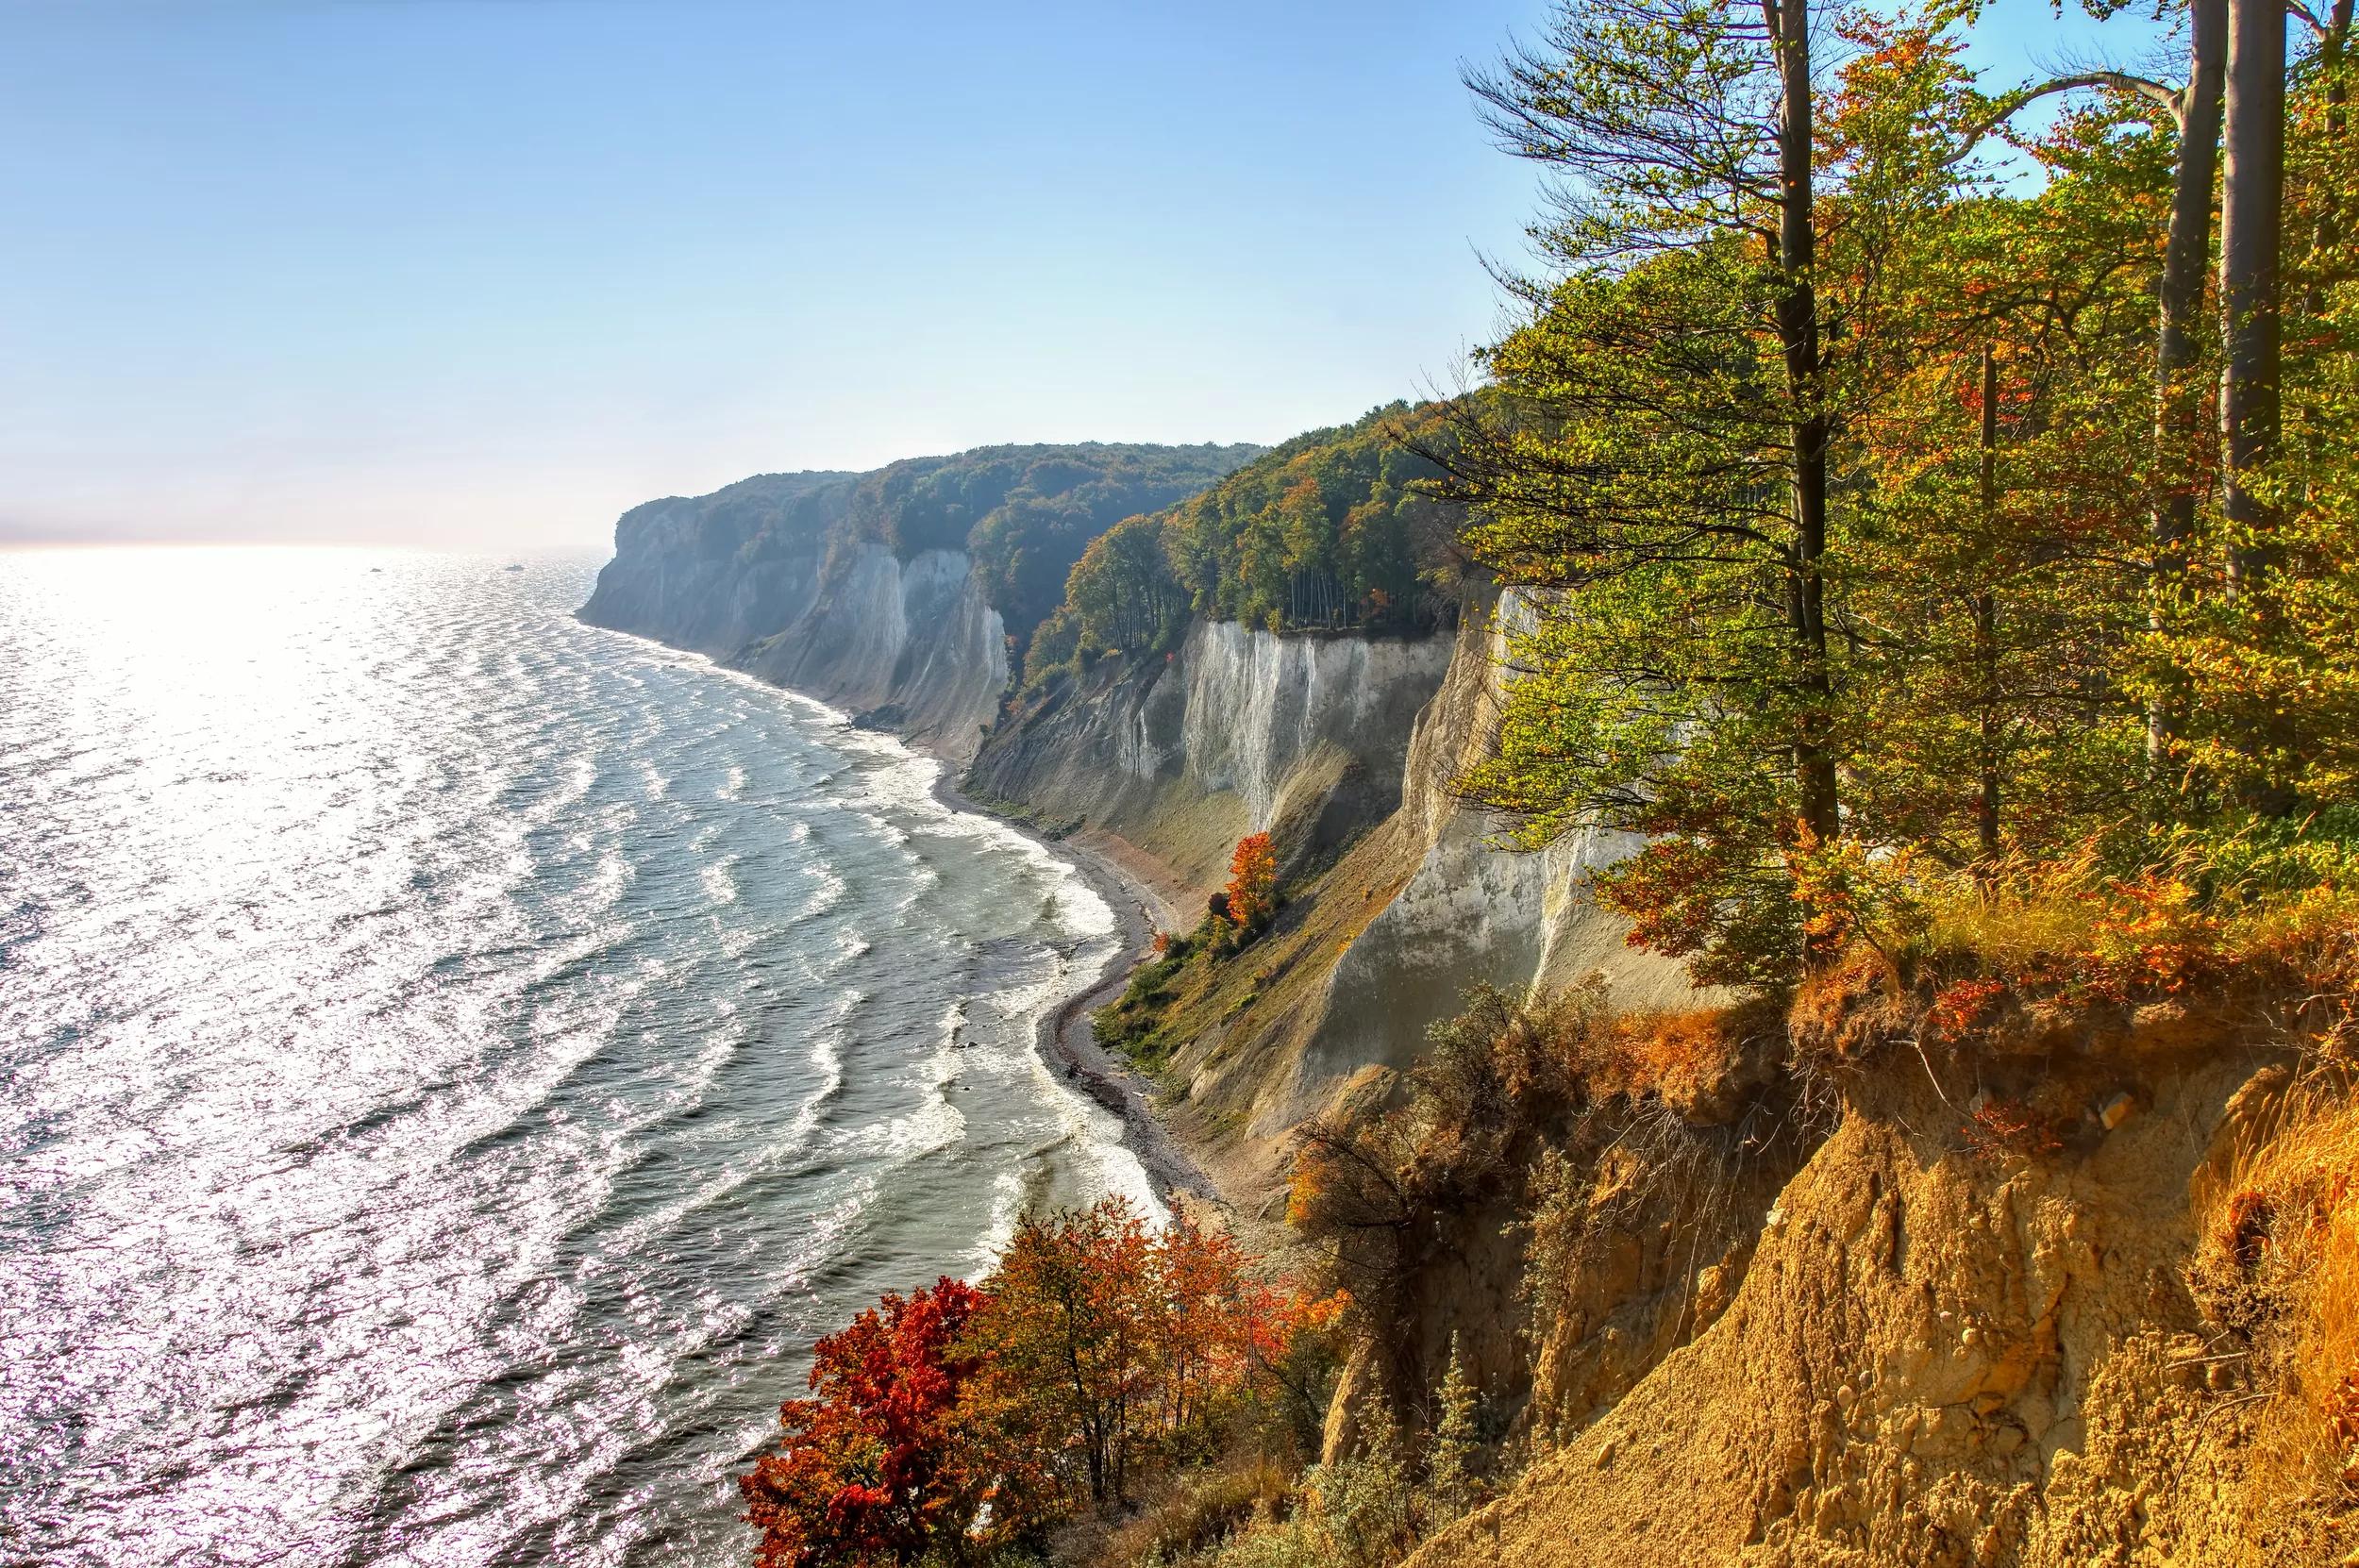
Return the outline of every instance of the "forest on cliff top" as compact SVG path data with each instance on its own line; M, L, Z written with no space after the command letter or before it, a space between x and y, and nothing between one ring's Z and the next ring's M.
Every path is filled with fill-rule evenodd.
M704 497L652 500L625 514L617 527L618 551L627 555L650 530L685 527L684 554L742 575L768 560L801 554L826 555L865 543L881 545L904 560L929 550L964 551L975 560L986 596L1021 644L1060 602L1069 572L1089 544L1122 519L1161 509L1204 489L1262 452L1255 444L1079 443L985 446L949 456L906 459L865 473L810 472L751 476Z

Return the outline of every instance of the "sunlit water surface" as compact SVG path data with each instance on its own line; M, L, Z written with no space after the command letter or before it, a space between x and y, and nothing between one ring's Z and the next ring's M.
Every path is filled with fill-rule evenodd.
M881 1290L979 1268L1024 1204L1144 1188L1104 1113L1069 1093L1036 1058L1031 1025L1111 952L1112 912L1062 865L1000 826L935 804L929 765L809 704L652 645L574 623L596 562L325 550L101 550L0 554L0 1559L62 1564L738 1563L747 1555L732 1476L799 1382L807 1343Z

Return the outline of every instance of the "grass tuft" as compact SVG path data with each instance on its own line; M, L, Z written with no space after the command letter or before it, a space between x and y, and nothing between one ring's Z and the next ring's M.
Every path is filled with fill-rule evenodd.
M2272 1114L2240 1140L2222 1173L2197 1195L2201 1235L2189 1279L2205 1312L2238 1348L2225 1354L2248 1361L2252 1439L2244 1513L2255 1545L2288 1522L2349 1515L2359 1504L2359 1102L2347 1076L2317 1075L2286 1093Z

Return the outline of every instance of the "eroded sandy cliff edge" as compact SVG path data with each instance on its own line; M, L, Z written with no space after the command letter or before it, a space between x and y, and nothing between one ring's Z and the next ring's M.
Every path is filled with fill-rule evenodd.
M1592 1210L1631 1240L1627 1252L1602 1245L1547 1319L1524 1325L1531 1359L1501 1341L1498 1388L1529 1366L1519 1422L1540 1457L1500 1498L1426 1544L1412 1561L1423 1568L1505 1561L1551 1568L1720 1562L1762 1568L2059 1568L2137 1563L2323 1563L2345 1560L2297 1522L2247 1517L2248 1426L2257 1410L2242 1344L2189 1286L2207 1191L2285 1080L2290 1053L2228 1009L2070 1009L1960 1043L1929 1062L1897 1031L1856 1056L1804 1022L1794 1063L1823 1102L1780 1100L1799 1158L1738 1139L1705 1195L1598 1160ZM1412 1337L1429 1360L1481 1292L1464 1271L1512 1279L1523 1261L1512 1244L1438 1248ZM1987 1101L2033 1086L2054 1113L2038 1140L1995 1143L1978 1113ZM1466 1240L1498 1234L1497 1216L1466 1216ZM2276 1532L2281 1551L2249 1557L2251 1542ZM1492 1315L1515 1320L1511 1292Z

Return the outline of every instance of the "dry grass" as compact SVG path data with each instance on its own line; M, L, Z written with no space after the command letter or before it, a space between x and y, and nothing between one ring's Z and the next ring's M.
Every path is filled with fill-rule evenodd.
M2010 864L1983 882L1961 876L1944 877L1924 892L1923 933L1916 945L1932 954L1975 954L1995 972L2016 974L2040 967L2060 957L2090 952L2106 906L2094 847L2085 847L2072 858Z
M1129 1568L1143 1562L1178 1560L1208 1551L1285 1500L1296 1477L1266 1459L1246 1457L1212 1468L1186 1472L1173 1477L1143 1502L1136 1514L1092 1541L1068 1540L1057 1555L1061 1560L1086 1562L1096 1568Z
M2316 1059L2359 1065L2359 873L2290 888L2192 854L2174 864L2132 875L2110 875L2092 849L2051 861L2013 860L1984 877L1918 865L1907 869L1905 885L1882 888L1878 907L1898 913L1881 944L1862 941L1797 987L1787 1019L1798 1062L1806 1068L1863 1063L1897 1043L1947 1052L2051 1054L2058 1042L2077 1032L2084 1043L2119 1043L2134 1029L2143 1050L2217 1044L2231 1037L2298 1049Z
M1982 880L1957 874L1928 879L1911 891L1914 953L1946 974L1972 973L2034 988L2128 1001L2256 978L2277 985L2308 981L2344 1002L2338 1016L2307 1019L2311 1031L2349 1029L2349 994L2359 976L2359 887L2341 879L2287 891L2243 880L2197 858L2132 876L2107 874L2091 845L2074 855L2045 861L2011 861Z
M1767 1083L1782 1055L1785 1031L1782 1010L1776 1003L1759 998L1732 1006L1683 1010L1648 1009L1614 1014L1605 1007L1601 994L1595 1013L1564 1021L1581 1026L1559 1030L1568 1063L1582 1100L1658 1101L1680 1117L1704 1125L1723 1124Z
M2251 1547L2263 1554L2281 1532L2348 1514L2359 1506L2359 1101L2348 1077L2314 1076L2286 1094L2271 1114L2242 1138L2223 1171L2196 1195L2203 1227L2190 1279L2209 1316L2225 1329L2227 1365L2244 1359L2249 1377L2228 1385L2254 1409L2244 1514Z

